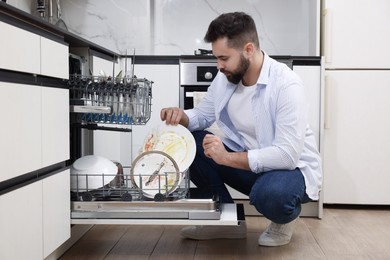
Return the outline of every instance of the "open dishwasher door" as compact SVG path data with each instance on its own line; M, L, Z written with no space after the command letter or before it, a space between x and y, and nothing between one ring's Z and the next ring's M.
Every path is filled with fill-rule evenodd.
M105 201L83 202L72 202L71 223L74 224L119 224L142 225L234 225L238 225L240 221L244 221L244 212L242 204L220 204L216 201L204 199L182 199L177 201L157 202L151 201L137 202Z
M106 224L171 225L238 225L240 221L244 221L244 209L242 204L220 204L218 197L210 198L194 198L194 193L190 187L188 171L167 172L158 166L158 172L149 170L145 172L137 171L138 174L125 175L121 169L116 173L81 173L74 170L78 165L77 161L71 168L71 224ZM166 158L167 155L161 152L155 151L146 154ZM137 164L132 168L137 170ZM153 178L153 184L149 183Z

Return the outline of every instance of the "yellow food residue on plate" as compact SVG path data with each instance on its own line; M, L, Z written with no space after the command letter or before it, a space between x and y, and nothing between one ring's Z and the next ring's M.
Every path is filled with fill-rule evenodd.
M145 151L155 150L164 152L171 156L178 164L182 163L185 159L187 155L187 144L183 137L173 132L165 132L157 137L152 135L148 140L144 147Z

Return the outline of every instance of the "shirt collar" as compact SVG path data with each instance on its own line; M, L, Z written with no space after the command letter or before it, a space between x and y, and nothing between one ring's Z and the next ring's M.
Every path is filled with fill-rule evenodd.
M263 50L263 53L264 57L261 71L259 77L257 81L257 84L262 85L267 85L269 81L269 72L271 63L271 59Z

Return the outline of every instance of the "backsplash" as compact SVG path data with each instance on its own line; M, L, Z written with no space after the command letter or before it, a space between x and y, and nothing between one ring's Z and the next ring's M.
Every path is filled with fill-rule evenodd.
M253 16L257 25L262 49L272 55L319 56L319 10L320 0L225 0L130 0L65 0L61 0L62 16L70 32L74 33L88 40L120 54L132 54L135 49L136 55L191 55L198 48L211 49L210 44L204 43L203 38L210 22L220 14L235 11L243 11ZM36 1L19 0L7 0L8 3L28 12L36 14Z

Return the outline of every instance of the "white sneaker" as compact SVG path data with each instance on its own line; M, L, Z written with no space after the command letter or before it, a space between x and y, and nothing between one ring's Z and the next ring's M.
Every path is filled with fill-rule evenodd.
M286 224L277 224L272 222L260 236L258 240L258 244L262 246L280 246L288 244L290 242L295 226L295 224L299 217Z
M239 239L246 238L247 231L245 222L240 222L238 226L192 226L186 227L181 230L181 234L183 237L198 240L221 239L223 238L228 239Z

